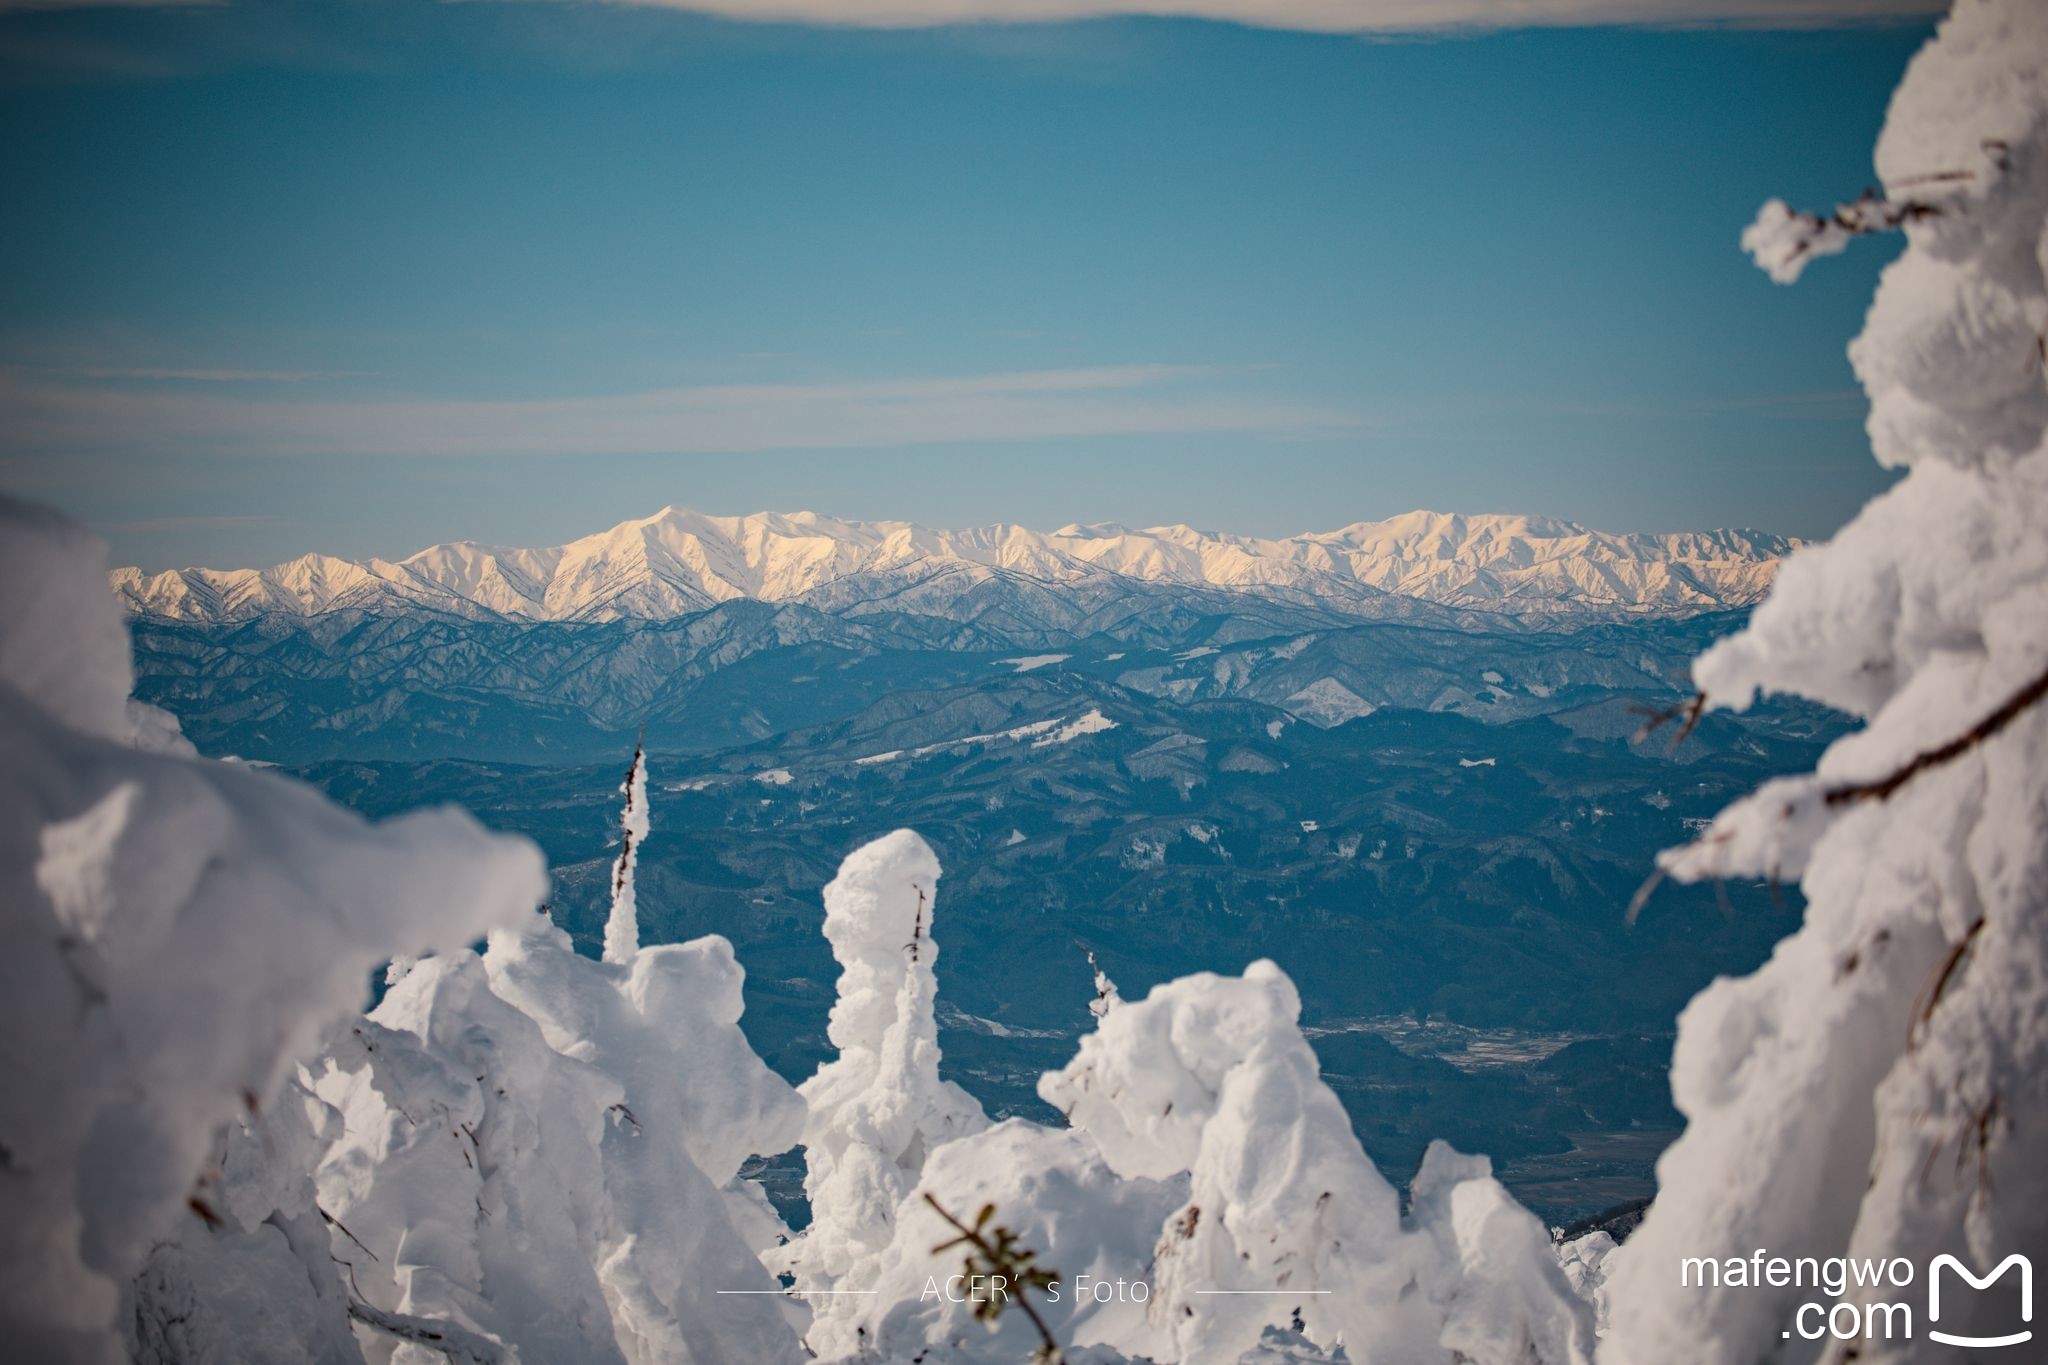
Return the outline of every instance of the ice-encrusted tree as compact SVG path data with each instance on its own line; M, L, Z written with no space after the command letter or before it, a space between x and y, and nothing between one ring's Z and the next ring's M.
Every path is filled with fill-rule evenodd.
M605 926L603 960L612 964L630 961L639 946L637 911L637 863L640 849L650 830L644 742L636 744L631 765L621 788L624 798L620 822L621 847L612 872L610 912Z
M800 1292L811 1296L818 1319L807 1341L821 1354L850 1353L859 1344L840 1330L860 1306L838 1293L861 1262L882 1251L898 1233L898 1208L916 1185L929 1154L940 1145L988 1127L979 1103L954 1083L941 1079L935 1015L937 943L931 933L940 865L923 838L901 829L850 854L824 892L826 937L842 970L827 1032L838 1053L799 1088L809 1110L802 1134L813 1223L785 1254Z
M1671 1082L1688 1128L1659 1164L1659 1196L1639 1232L1608 1259L1606 1361L1740 1362L1818 1357L1824 1346L1786 1338L1790 1309L1812 1291L1767 1286L1719 1294L1679 1288L1679 1258L1777 1255L1907 1257L1924 1270L1936 1254L1959 1254L1986 1271L2014 1251L2048 1264L2048 1172L2039 1160L2048 1119L2048 507L2048 7L2035 0L1962 0L1903 77L1875 154L1884 189L1826 217L1768 205L1744 243L1780 281L1865 230L1902 229L1906 250L1885 272L1851 359L1870 400L1869 430L1877 459L1908 474L1825 545L1793 555L1747 628L1703 655L1694 672L1706 705L1742 707L1763 692L1799 693L1863 718L1864 727L1830 747L1813 773L1769 783L1661 863L1675 877L1798 879L1808 900L1804 923L1754 975L1713 984L1681 1016ZM1941 1327L1952 1334L1999 1335L2017 1319L2009 1297L1987 1293L1943 1300ZM1856 1343L1862 1360L1967 1358L1922 1335Z
M1043 1077L1039 1093L1093 1141L1107 1166L1127 1178L1188 1181L1186 1200L1159 1229L1152 1256L1149 1314L1160 1356L1194 1365L1235 1361L1273 1325L1297 1320L1315 1342L1346 1345L1355 1358L1549 1363L1584 1361L1591 1351L1591 1317L1566 1285L1540 1225L1497 1185L1486 1161L1433 1146L1415 1183L1413 1215L1404 1220L1399 1196L1367 1158L1299 1027L1300 999L1277 966L1261 960L1236 978L1197 973L1107 1012L1066 1069Z

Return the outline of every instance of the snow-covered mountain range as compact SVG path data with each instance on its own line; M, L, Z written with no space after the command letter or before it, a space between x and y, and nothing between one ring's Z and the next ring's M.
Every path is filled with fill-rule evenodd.
M1209 532L1178 525L1135 530L1113 525L1071 525L1047 534L1008 523L954 532L904 522L843 520L807 512L723 517L670 508L555 548L519 549L460 542L432 547L399 561L355 561L310 554L268 569L115 570L112 585L133 613L165 620L222 621L337 611L424 612L479 619L573 622L675 619L738 599L801 604L841 616L896 610L945 617L970 600L983 613L991 592L1079 587L1096 597L1138 584L1275 598L1373 619L1402 618L1422 603L1461 612L1585 616L1671 615L1751 605L1763 595L1792 542L1780 536L1731 530L1665 535L1599 533L1571 523L1532 517L1421 512L1278 540Z

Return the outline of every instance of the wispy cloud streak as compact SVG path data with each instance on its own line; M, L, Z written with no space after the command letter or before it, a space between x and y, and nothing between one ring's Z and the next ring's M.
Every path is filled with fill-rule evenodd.
M58 383L21 371L0 372L0 410L7 414L0 454L453 456L742 453L805 449L847 449L1077 437L1216 432L1329 435L1361 426L1356 414L1242 391L1243 372L1156 364L813 384L759 384L680 387L613 395L524 399L476 399L268 396Z

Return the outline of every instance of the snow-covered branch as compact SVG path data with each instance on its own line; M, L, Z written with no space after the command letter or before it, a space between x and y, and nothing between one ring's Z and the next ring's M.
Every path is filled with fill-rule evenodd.
M391 1337L438 1352L455 1365L510 1365L516 1358L505 1355L500 1343L440 1320L422 1318L386 1311L353 1299L348 1306L349 1317Z

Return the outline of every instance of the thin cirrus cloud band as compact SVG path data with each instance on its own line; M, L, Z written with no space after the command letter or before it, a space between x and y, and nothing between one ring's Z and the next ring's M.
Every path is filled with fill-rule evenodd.
M676 387L613 395L487 399L259 396L55 382L18 373L0 374L0 406L11 414L0 449L17 457L77 454L374 455L725 453L1197 432L1335 435L1363 425L1357 415L1296 401L1230 391L1232 371L1188 366L1133 365L819 384L789 383Z

